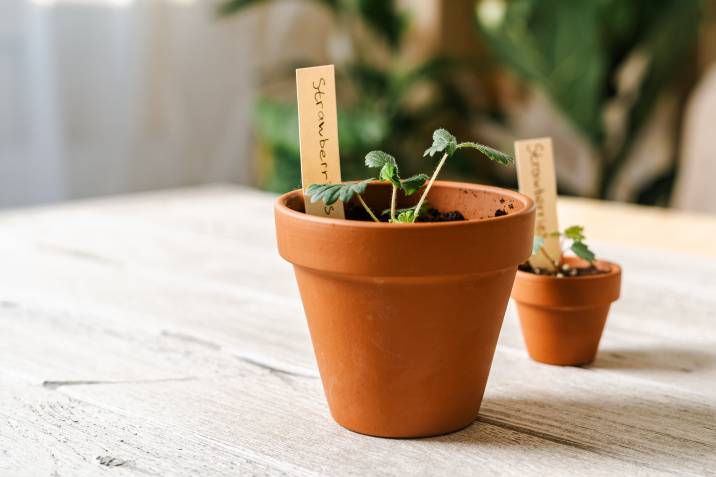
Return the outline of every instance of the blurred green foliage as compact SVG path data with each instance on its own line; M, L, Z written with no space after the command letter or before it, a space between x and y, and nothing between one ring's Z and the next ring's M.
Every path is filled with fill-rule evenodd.
M400 47L403 34L408 20L406 15L397 8L395 2L391 0L311 0L329 9L336 17L358 15L365 25L371 29L374 33L383 38L392 49L396 49ZM225 0L219 7L218 12L220 16L228 15L239 12L253 5L267 3L273 0Z
M578 1L548 0L482 0L476 10L480 30L497 57L521 77L541 88L593 146L601 158L601 175L598 188L600 197L607 198L614 181L629 157L629 153L661 94L683 76L693 58L703 7L702 0L600 0ZM609 139L604 120L605 107L616 100L626 109L625 121L618 127L624 134L614 147L607 147ZM636 56L643 66L635 86L627 91L620 91L617 75L627 62ZM661 187L664 194L670 193L670 182L659 177L646 187Z
M360 178L365 152L376 149L388 151L405 160L407 172L416 170L425 144L414 144L415 138L428 138L433 128L445 118L467 113L464 99L455 84L453 74L456 70L476 66L442 57L434 57L413 66L405 66L401 58L401 49L404 45L404 33L409 21L409 17L396 6L398 2L387 0L305 0L314 2L327 8L341 26L340 31L350 32L352 23L358 22L373 34L370 38L353 38L353 55L348 62L336 65L337 85L339 97L339 131L342 174L345 180ZM270 155L269 171L260 185L266 189L279 192L293 189L300 186L297 112L295 102L287 102L263 96L258 102L255 112L257 134ZM228 0L220 5L219 14L226 15L237 13L255 4L268 3L273 0ZM429 90L426 101L414 101L415 92Z
M659 98L666 92L675 92L691 70L704 4L703 0L476 0L475 7L478 31L489 47L489 53L526 82L543 90L560 112L570 121L599 158L598 196L608 198ZM442 124L459 129L477 116L487 114L469 106L455 80L459 70L481 71L493 66L482 56L481 62L434 57L408 68L402 58L409 17L393 0L303 0L325 7L333 16L341 33L354 32L357 21L371 36L349 34L353 46L350 60L336 65L339 99L339 130L343 177L350 180L359 177L365 151L382 149L405 160L408 173L422 168L415 164L424 145L414 143ZM270 159L270 167L261 185L271 191L284 191L300 186L297 116L295 103L263 96L256 106L256 130ZM671 168L659 177L651 178L633 198L641 202L664 203L670 195L676 168L676 157ZM460 174L500 183L499 177L457 156L452 169ZM224 0L218 12L226 16L273 0ZM615 104L624 110L620 125L606 127L605 111ZM625 87L618 77L629 63L637 80ZM430 91L426 101L415 103L416 92ZM492 119L501 119L500 111L489 111Z

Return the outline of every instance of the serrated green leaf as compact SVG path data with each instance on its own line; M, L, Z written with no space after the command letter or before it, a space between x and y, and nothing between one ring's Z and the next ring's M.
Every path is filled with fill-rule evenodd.
M457 148L470 148L475 149L479 151L490 159L499 163L503 165L508 165L514 162L513 157L507 154L482 144L473 142L463 142L458 145Z
M308 187L304 193L305 195L310 197L312 203L318 202L323 195L327 187L330 187L329 183L325 185L321 184L313 184Z
M532 254L537 254L540 250L544 244L545 238L541 236L534 236L533 241Z
M594 253L592 252L584 242L580 241L574 241L571 246L570 249L579 257L590 262L594 261L596 257Z
M381 168L378 177L381 180L390 182L398 187L400 186L399 171L395 158L386 152L375 150L377 151L370 151L365 157L365 165L372 168Z
M312 196L318 192L324 185L322 184L311 184L306 188L305 195L310 196Z
M318 192L311 200L315 202L321 200L327 205L332 204L336 200L331 200L331 196L333 192L337 187L336 185L332 184L328 184L325 188Z
M445 153L452 155L457 148L457 139L443 127L434 131L433 136L433 143L424 153L424 157L429 155L431 157L439 153Z
M365 159L365 166L372 168L381 168L387 164L391 164L397 167L397 162L393 156L383 151L377 150L373 150L366 154Z
M350 187L342 187L339 192L338 199L343 202L346 202L350 200L354 194L354 191L352 186L348 186Z
M350 186L350 190L355 194L362 194L366 189L368 184L374 180L374 178L370 178L357 182L351 183Z
M324 194L324 202L326 205L330 205L338 201L342 189L341 185L337 185L332 188Z
M368 185L373 179L368 179L358 182L335 184L311 184L306 188L305 195L310 197L312 203L323 201L325 205L330 205L339 200L346 202L350 200L354 195L363 193Z
M585 237L583 233L584 229L582 226L575 225L571 226L564 230L564 236L570 240L579 241L584 241Z
M426 182L430 178L425 174L418 174L408 178L400 180L400 188L402 189L406 196L410 196L421 188Z
M395 187L400 187L400 179L398 173L398 169L396 165L387 163L381 168L379 175L379 179L385 181L391 182Z
M392 222L399 223L412 223L413 221L414 213L414 209L406 209L408 210L404 210L397 215L395 220Z

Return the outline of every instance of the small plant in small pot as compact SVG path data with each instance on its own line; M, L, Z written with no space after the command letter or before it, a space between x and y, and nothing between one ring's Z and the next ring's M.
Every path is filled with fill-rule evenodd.
M499 162L510 163L511 157L483 145L459 142L446 130L437 130L425 156L441 158L433 174L401 178L395 158L377 150L366 155L366 166L379 170L377 177L358 182L309 186L305 194L327 204L342 200L348 221L304 214L304 191L297 190L278 197L275 207L277 238L280 255L293 264L327 400L334 419L348 429L365 434L388 437L415 437L436 435L458 430L473 422L478 413L517 266L531 255L535 209L533 200L523 194L494 187L436 180L438 173L457 149L472 148Z
M572 226L561 232L550 233L547 237L559 237L562 251L558 257L549 256L544 247L545 236L534 236L533 255L541 255L551 264L551 268L535 268L528 262L520 265L512 292L512 296L516 302L524 338L530 357L539 362L557 365L581 365L591 363L595 358L611 304L620 297L621 269L617 264L599 260L588 246L581 226ZM566 254L572 251L573 257Z

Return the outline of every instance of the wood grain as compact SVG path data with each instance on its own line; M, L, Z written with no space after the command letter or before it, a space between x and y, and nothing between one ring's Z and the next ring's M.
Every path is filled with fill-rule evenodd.
M716 475L716 293L716 261L687 255L629 248L602 239L593 245L600 255L620 262L625 269L623 295L613 308L597 362L589 368L562 368L537 364L527 359L512 305L508 310L479 421L458 434L423 440L375 439L351 433L334 424L328 415L290 267L275 256L271 195L241 189L218 187L67 204L61 206L0 214L0 471L1 475L94 475L102 471L126 475L367 475L443 474L564 475Z

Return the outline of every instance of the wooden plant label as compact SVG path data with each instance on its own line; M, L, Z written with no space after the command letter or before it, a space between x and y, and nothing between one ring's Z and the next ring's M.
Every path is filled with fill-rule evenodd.
M300 156L302 185L304 191L310 184L341 183L340 161L338 139L336 95L334 65L297 69L296 76L299 123ZM342 202L338 201L328 207L321 202L313 203L306 196L305 201L305 213L313 215L344 219L344 210Z
M558 261L561 253L559 237L550 237L546 235L559 230L556 205L557 197L557 189L552 141L550 137L523 140L515 142L516 163L519 188L520 192L531 197L536 202L535 235L545 237L543 249L554 261ZM550 260L540 252L530 258L531 266L553 270L554 268Z

